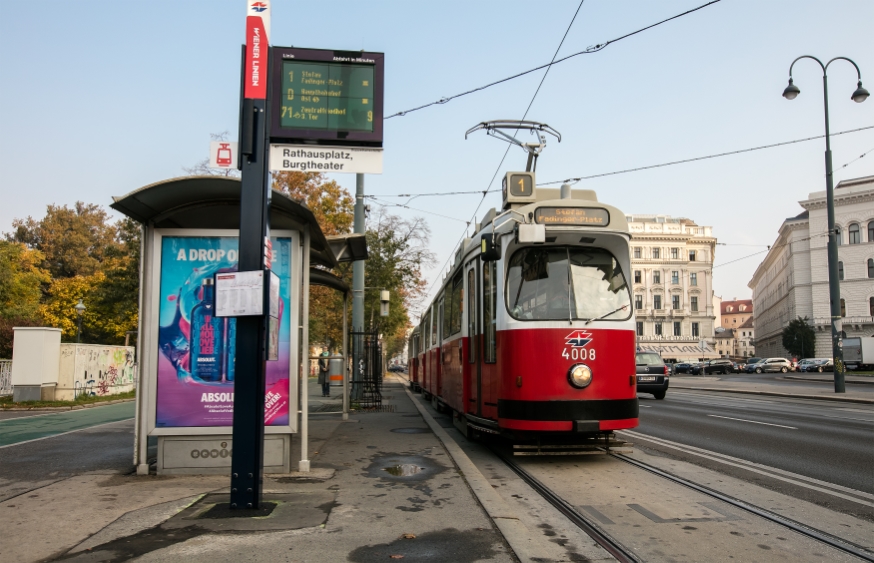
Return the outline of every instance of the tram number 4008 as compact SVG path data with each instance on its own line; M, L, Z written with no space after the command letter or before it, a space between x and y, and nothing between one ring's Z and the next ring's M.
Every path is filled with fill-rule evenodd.
M562 357L571 360L595 360L596 354L595 349L579 348L574 347L569 350L568 348L564 348L562 352Z

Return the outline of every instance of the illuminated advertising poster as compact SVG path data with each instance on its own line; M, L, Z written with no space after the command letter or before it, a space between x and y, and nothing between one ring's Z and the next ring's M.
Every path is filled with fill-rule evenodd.
M164 236L161 247L159 345L156 424L157 428L228 426L233 425L233 406L235 371L236 319L215 317L215 274L237 271L238 237L207 236L187 237ZM271 269L280 279L278 322L278 361L267 361L265 408L265 425L284 426L289 424L290 324L291 239L287 237L272 238L274 258Z

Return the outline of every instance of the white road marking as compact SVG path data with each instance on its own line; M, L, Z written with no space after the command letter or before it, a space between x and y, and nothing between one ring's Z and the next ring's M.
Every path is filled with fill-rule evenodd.
M645 408L651 408L651 406L645 405L639 405L640 407Z
M759 424L785 428L790 429L797 429L796 427L786 426L777 424L767 423L762 422L743 419L729 417L710 414L706 416L712 417L740 421Z
M117 421L100 424L79 429L51 435L33 439L0 446L0 449L16 446L33 442L66 435L72 433L79 432L113 424L134 420L133 416L132 418L124 419Z
M709 450L678 443L628 430L620 430L616 433L629 435L633 439L648 441L687 453L760 474L782 481L806 488L822 492L874 508L874 503L862 499L874 500L874 495L839 485L826 482L772 467L744 460ZM834 491L841 491L848 494L843 494Z

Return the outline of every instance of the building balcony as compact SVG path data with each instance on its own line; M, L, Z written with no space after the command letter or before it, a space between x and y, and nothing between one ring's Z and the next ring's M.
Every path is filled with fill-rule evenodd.
M874 325L874 316L849 316L841 318L843 326L858 326L860 330L864 326ZM811 324L818 327L831 327L831 317L816 317Z

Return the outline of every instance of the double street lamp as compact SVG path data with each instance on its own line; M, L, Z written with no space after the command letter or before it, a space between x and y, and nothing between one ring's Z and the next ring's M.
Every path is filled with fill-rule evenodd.
M782 95L788 100L794 100L800 93L800 89L793 84L792 69L797 61L805 58L816 61L823 71L824 106L825 110L825 131L826 149L825 154L828 239L827 249L830 307L834 364L834 387L836 393L845 393L844 368L842 350L842 321L840 303L840 291L838 271L838 254L837 233L835 227L832 160L830 144L827 81L827 68L833 61L842 60L850 62L856 68L858 81L857 88L851 96L852 100L858 103L864 102L869 96L869 92L862 87L861 76L858 65L847 57L836 57L824 64L814 56L804 55L794 60L790 67L789 83Z

